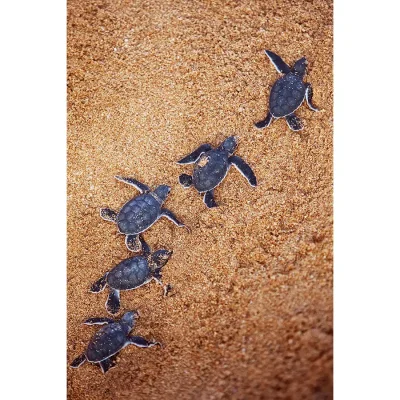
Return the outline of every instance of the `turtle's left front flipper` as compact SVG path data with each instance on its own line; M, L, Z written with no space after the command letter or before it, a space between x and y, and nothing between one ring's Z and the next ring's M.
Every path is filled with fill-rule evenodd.
M161 346L161 343L154 341L149 341L142 337L138 336L129 336L127 339L127 344L132 344L138 347L145 348L153 347L153 346L157 345Z
M313 91L312 87L310 83L307 83L306 86L306 91L305 95L307 103L310 109L314 111L319 111L319 110L316 106L312 104Z
M116 359L117 355L115 355L111 356L111 357L99 362L100 367L102 371L104 374L110 369L116 366Z
M229 157L229 160L230 164L235 166L239 171L248 181L250 185L254 187L257 186L257 180L255 175L252 169L251 168L244 160L237 156L234 155Z

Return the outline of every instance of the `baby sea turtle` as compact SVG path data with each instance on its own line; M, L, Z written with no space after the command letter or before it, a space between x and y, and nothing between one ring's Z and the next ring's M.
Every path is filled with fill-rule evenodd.
M102 208L99 215L106 220L117 224L119 232L126 235L125 242L128 250L135 252L140 251L140 245L139 234L145 231L149 228L161 217L166 217L180 227L185 227L170 210L161 207L164 201L165 201L170 191L170 187L166 185L160 185L153 191L147 186L132 178L127 177L115 176L116 179L133 186L142 194L130 200L117 212L109 208Z
M118 352L128 345L132 344L138 347L146 348L161 344L155 341L149 341L140 336L130 336L129 334L134 328L136 320L139 315L136 311L131 311L124 314L119 321L114 320L110 318L105 318L99 317L87 319L83 324L90 325L106 325L98 330L92 338L89 343L86 351L76 358L70 365L73 368L78 368L87 361L93 363L98 364L104 373L116 365L116 359Z
M120 291L128 290L132 290L144 285L154 279L158 283L163 285L161 280L162 276L161 271L169 260L173 252L163 249L151 253L149 246L140 238L142 245L143 254L141 255L126 259L121 262L92 285L90 291L94 293L100 292L108 285L110 293L106 302L106 308L109 313L114 314L118 313L120 306ZM169 291L170 285L164 286L164 296Z
M305 75L308 62L305 57L296 61L291 69L278 55L265 49L265 52L279 73L285 74L276 81L272 87L269 100L269 106L270 110L264 120L260 121L255 124L256 128L261 129L269 126L273 118L277 119L284 117L289 127L294 131L298 131L304 128L302 122L293 112L298 109L305 98L310 109L314 111L320 110L312 104L313 89L310 83L304 83L303 79Z
M195 163L193 177L187 174L183 174L179 176L179 182L184 188L188 188L193 184L197 191L204 194L203 200L208 208L216 207L217 205L214 199L214 190L224 179L233 164L248 181L251 186L255 187L257 183L256 177L250 166L238 156L233 155L237 147L238 138L234 136L230 136L222 142L222 144L214 150L210 144L204 144L187 156L178 161L178 164L186 164Z

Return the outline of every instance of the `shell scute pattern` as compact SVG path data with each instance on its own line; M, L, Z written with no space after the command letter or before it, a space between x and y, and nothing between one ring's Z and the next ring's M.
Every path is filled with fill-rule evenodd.
M126 332L123 331L123 329L119 323L113 323L103 327L98 331L94 335L87 348L86 354L88 361L94 362L98 362L103 360L107 358L121 350L125 344L126 340Z
M127 259L123 261L119 264L108 274L107 278L107 282L109 286L115 289L122 290L127 290L132 289L142 284L151 277L151 272L149 268L147 259L144 257L138 256Z
M271 90L270 101L270 108L271 112L274 117L280 117L291 114L293 112L300 106L304 98L306 87L301 78L292 73L288 73L276 81Z
M195 188L200 192L204 192L212 189L218 185L222 181L226 174L228 170L229 166L228 158L229 156L228 152L217 150L211 150L201 157L208 157L208 162L204 164L200 162L195 165L193 176L194 184Z
M158 217L161 207L161 206L153 196L149 194L144 194L133 199L123 206L118 216L118 227L121 232L127 234L136 234L142 232L155 222Z

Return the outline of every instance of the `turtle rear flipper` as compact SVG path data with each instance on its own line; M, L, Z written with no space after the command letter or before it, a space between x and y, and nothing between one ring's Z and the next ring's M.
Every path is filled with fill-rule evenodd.
M191 176L187 174L181 174L179 177L179 183L185 188L190 188L188 187L192 186L193 180L192 176Z
M290 129L294 131L299 131L303 129L303 124L301 120L295 114L291 114L285 117L286 121Z
M214 190L211 190L204 193L203 201L206 205L209 208L213 208L218 206L214 199Z
M116 314L119 312L120 308L120 294L119 290L113 289L112 288L106 302L106 308L108 312L112 314Z
M202 154L212 149L212 146L209 144L204 144L200 146L194 151L177 162L179 164L188 164L195 163Z
M107 284L107 279L108 271L105 275L91 285L90 292L94 293L98 293L104 290L104 289Z
M85 353L81 354L81 355L74 359L70 365L70 367L74 368L78 368L86 362L87 360Z
M254 124L257 129L263 129L267 127L271 124L273 117L271 113L269 111L265 119L258 122Z
M140 235L126 235L125 242L127 249L133 252L139 252L141 249L141 242L139 236Z
M122 182L130 185L135 187L136 189L142 193L145 193L150 191L150 188L146 185L140 182L133 178L128 177L116 176L115 177L116 179Z
M283 74L289 73L291 70L291 68L283 61L281 57L271 51L267 50L265 50L265 52L268 57L275 67L277 71Z
M101 369L104 374L110 369L116 366L116 355L113 356L99 362L99 365Z
M305 97L308 105L311 110L315 111L319 111L319 109L315 106L312 103L313 91L312 87L310 83L307 83L306 86L306 90Z
M230 157L229 158L229 162L236 167L241 174L246 178L250 185L254 187L257 186L257 180L255 175L252 169L251 168L244 160L237 156L232 156Z
M149 246L145 241L141 235L139 235L139 239L142 251L142 255L146 257L151 253L151 250Z
M117 219L118 213L115 211L109 208L101 208L100 210L100 214L101 218L105 220L110 222L117 223Z

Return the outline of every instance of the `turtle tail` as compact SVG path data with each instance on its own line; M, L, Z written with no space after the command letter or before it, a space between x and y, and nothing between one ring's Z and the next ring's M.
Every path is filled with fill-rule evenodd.
M91 289L90 287L90 292L95 293L101 292L105 287L107 283L107 278L108 272L98 280L92 284Z

